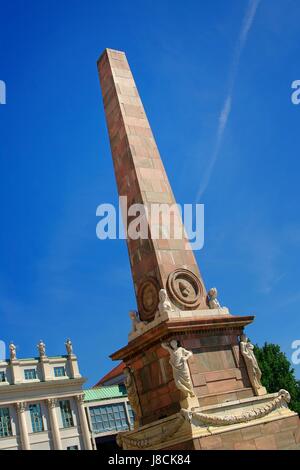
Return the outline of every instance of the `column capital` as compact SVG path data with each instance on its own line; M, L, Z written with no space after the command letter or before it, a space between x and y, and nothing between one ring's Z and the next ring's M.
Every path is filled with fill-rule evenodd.
M17 402L16 404L16 408L18 413L22 413L25 412L27 404L26 402Z
M84 394L80 394L76 396L76 399L79 405L83 405L84 403Z
M58 402L58 399L56 398L49 398L46 400L49 407L51 408L55 408Z

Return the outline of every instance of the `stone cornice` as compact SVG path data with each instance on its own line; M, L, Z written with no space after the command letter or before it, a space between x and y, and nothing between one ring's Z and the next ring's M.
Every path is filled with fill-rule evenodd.
M131 341L128 345L112 354L110 357L114 360L125 360L138 354L141 350L162 340L166 340L169 336L177 334L207 332L211 331L222 330L242 328L252 323L254 316L239 316L226 315L222 316L197 318L192 317L171 319L163 322L142 334L135 339Z
M4 395L14 396L15 400L7 400L10 401L19 401L18 397L20 392L28 393L31 392L41 393L41 394L45 393L45 396L53 394L53 388L59 394L71 388L78 387L80 391L82 386L86 381L87 378L81 377L79 378L70 379L62 380L55 380L40 382L22 383L9 385L0 387L0 397Z

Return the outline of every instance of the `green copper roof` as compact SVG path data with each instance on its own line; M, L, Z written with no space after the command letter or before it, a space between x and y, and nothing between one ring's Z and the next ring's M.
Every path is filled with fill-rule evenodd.
M90 389L84 390L84 401L87 402L91 401L104 400L108 399L125 397L128 395L127 394L125 386L121 385L114 385L110 386L104 386Z

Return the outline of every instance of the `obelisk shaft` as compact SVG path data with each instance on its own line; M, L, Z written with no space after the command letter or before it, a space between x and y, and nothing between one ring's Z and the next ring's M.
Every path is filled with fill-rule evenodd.
M116 178L119 196L127 196L128 207L135 203L139 203L150 209L154 203L171 206L176 203L147 118L124 52L106 49L98 61L98 68ZM143 320L151 320L154 316L157 307L159 289L166 288L171 273L175 273L169 284L173 282L175 291L179 286L183 293L179 292L179 305L184 309L192 309L195 304L197 308L206 308L206 293L194 255L186 238L176 239L171 235L166 239L153 239L149 230L150 237L146 240L140 239L133 240L128 237L127 242L132 273L140 316ZM176 228L183 229L180 216L176 212L172 219L171 233ZM190 294L191 301L194 294L193 289L199 289L198 302L188 301ZM190 277L185 271L192 273L196 279ZM177 270L183 270L183 274L177 274ZM185 295L187 299L186 304L184 300Z

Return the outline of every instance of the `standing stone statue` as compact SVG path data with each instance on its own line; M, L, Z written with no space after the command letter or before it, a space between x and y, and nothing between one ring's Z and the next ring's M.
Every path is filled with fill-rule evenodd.
M214 287L208 291L208 305L210 309L220 309L221 307L221 306L217 298L218 293L216 288Z
M262 386L261 381L261 376L262 374L260 369L256 358L254 354L254 346L251 344L246 335L242 334L240 338L240 350L245 362L251 384L254 390L256 395L263 395L267 393L266 388Z
M41 340L40 340L37 346L39 352L39 356L41 357L45 357L46 353L46 347L45 343Z
M16 347L12 341L11 341L9 345L10 355L10 360L15 360L16 358Z
M73 354L73 346L71 340L68 338L65 343L66 351L67 351L67 355L70 356Z
M125 367L123 371L125 377L125 381L124 381L127 391L129 401L131 406L134 413L134 429L138 429L142 413L141 412L141 408L134 377L132 370L128 367Z
M174 380L177 387L180 390L184 393L185 397L195 397L189 369L187 362L193 353L180 346L178 340L172 340L169 344L163 343L160 345L169 352L170 356L170 360L169 362L172 367Z

